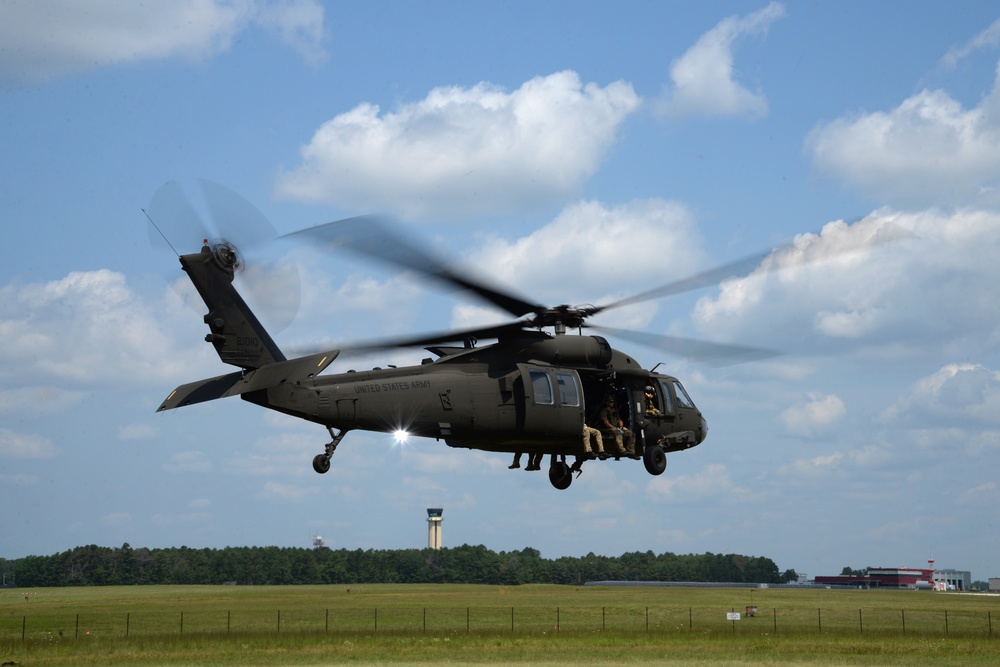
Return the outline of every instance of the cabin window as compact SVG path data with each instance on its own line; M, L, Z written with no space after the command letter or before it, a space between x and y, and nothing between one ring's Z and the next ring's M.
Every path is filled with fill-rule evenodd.
M538 370L529 371L532 388L533 398L535 404L552 405L554 402L552 385L549 376L546 372Z
M574 373L563 371L557 371L556 376L560 394L560 405L567 406L578 407L580 404L580 398L578 385Z
M675 380L673 384L679 407L693 409L696 407L695 406L680 382Z

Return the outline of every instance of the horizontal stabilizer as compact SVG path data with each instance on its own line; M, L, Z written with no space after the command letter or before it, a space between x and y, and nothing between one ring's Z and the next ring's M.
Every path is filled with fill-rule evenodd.
M339 349L290 360L272 363L257 369L244 372L236 372L182 385L173 391L161 405L157 412L184 406L269 388L288 382L294 382L312 378L324 370L339 354Z

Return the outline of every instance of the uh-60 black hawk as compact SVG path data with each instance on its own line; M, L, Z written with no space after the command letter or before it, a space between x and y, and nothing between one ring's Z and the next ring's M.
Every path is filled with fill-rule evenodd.
M210 331L204 340L212 344L223 362L238 367L239 371L182 385L168 395L158 412L238 394L244 401L323 425L332 438L312 461L316 473L328 472L333 454L349 432L356 430L406 434L441 440L451 447L526 454L532 462L547 456L549 480L556 489L567 489L586 461L597 458L584 443L585 425L595 425L596 414L613 398L616 416L634 438L633 452L618 453L615 432L603 430L604 450L615 460L641 459L650 475L661 475L666 468L666 453L690 449L706 440L708 421L675 376L642 368L629 354L613 348L603 336L582 334L586 328L691 358L726 363L771 356L767 350L600 327L586 321L600 312L716 284L760 264L765 252L602 306L543 306L488 285L465 272L459 272L402 237L377 217L359 217L318 226L288 235L336 249L343 248L408 269L472 293L511 314L516 320L505 324L349 346L352 351L422 346L433 355L418 365L322 374L341 353L334 348L288 360L232 284L242 264L241 254L231 240L205 240L198 252L179 255L179 261L209 310L203 319ZM215 218L231 216L232 207L212 206L213 199L239 197L215 184L205 190L216 195L207 200ZM176 197L175 184L167 184L154 197L150 219L158 229L169 220L157 220L157 201ZM239 226L240 220L224 220L225 224Z

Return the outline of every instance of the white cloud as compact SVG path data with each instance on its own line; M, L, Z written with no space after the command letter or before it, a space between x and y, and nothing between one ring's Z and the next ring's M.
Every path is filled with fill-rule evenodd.
M846 414L846 409L842 399L835 395L822 395L813 393L809 395L808 400L789 407L781 415L781 420L788 432L794 436L811 437L825 431L843 418Z
M108 270L73 272L62 279L42 284L11 284L0 289L0 336L5 341L0 350L0 379L27 377L90 385L100 384L110 380L133 386L151 382L158 383L179 377L189 360L177 353L165 327L155 318L152 309L129 288L123 275Z
M474 252L470 263L501 285L509 286L553 305L579 300L596 303L603 298L630 296L695 272L704 264L703 243L690 210L681 203L650 198L612 207L593 201L578 202L565 208L552 222L527 236L511 241L497 237L487 239L480 250ZM615 326L624 326L622 311L615 310ZM648 318L655 309L647 305L640 309ZM563 272L554 276L553 269Z
M57 451L52 442L46 438L27 434L21 434L5 428L0 427L0 457L15 459L46 459L53 458Z
M174 453L170 459L170 463L164 464L164 469L169 472L174 473L203 473L212 472L214 467L201 451L185 451Z
M952 48L943 56L941 61L942 65L948 69L952 69L957 65L959 61L969 56L978 50L996 48L1000 43L1000 19L997 19L986 29L975 36L964 45Z
M88 395L84 392L68 390L53 386L30 386L8 389L0 387L0 413L43 412L41 413L61 412L79 404Z
M309 487L298 484L293 485L289 484L284 484L271 481L265 483L261 493L262 497L269 498L277 498L290 501L299 502L310 496L315 495L320 492L317 487Z
M122 63L175 58L199 61L228 50L237 35L253 25L262 27L296 50L309 62L319 62L326 56L322 48L324 8L315 0L156 0L140 3L119 2L115 0L4 0L0 6L0 81L36 81Z
M916 382L903 397L883 413L882 418L884 422L912 426L933 425L936 429L945 426L966 427L973 423L980 425L1000 425L1000 373L977 364L956 364L952 363Z
M657 107L659 112L671 116L694 115L748 115L758 117L767 115L768 107L764 94L751 92L737 81L733 61L733 51L736 43L741 37L767 32L773 22L785 16L784 5L772 1L767 7L744 17L734 16L726 18L706 33L686 52L671 64L672 87L666 90Z
M280 195L308 201L323 201L367 211L390 209L410 217L433 216L459 217L475 212L506 211L573 194L594 171L615 140L616 129L641 102L629 84L619 81L602 88L594 83L583 85L575 72L566 71L530 80L511 93L485 82L467 89L456 86L435 88L422 100L383 114L376 105L363 104L324 123L301 151L302 165L279 175L277 186Z
M1000 214L988 211L965 210L946 215L932 211L906 215L885 208L852 225L841 222L827 224L820 233L800 236L792 247L772 254L746 277L722 283L717 294L700 299L692 316L697 328L718 338L800 354L826 354L854 351L885 360L896 358L930 358L945 364L952 350L967 356L992 351L1000 337L1000 306L993 286L1000 282ZM887 234L910 239L866 249L864 245L882 239ZM859 247L855 252L842 252L848 247Z
M975 108L967 109L943 90L924 90L903 101L898 107L887 112L862 113L818 125L806 138L806 147L817 169L858 188L881 201L911 207L946 204L980 204L1000 201L997 189L1000 184L1000 71L992 87Z
M748 496L751 491L735 484L728 470L724 464L713 463L707 466L701 471L693 475L686 475L674 477L667 474L655 477L647 484L646 493L655 500L682 497L688 498L692 497L696 498L713 496L717 497L733 495Z

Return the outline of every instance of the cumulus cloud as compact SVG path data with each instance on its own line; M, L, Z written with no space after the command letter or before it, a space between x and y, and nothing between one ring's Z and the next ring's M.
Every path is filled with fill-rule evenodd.
M911 214L883 209L851 225L840 221L826 225L819 234L801 235L792 246L773 253L746 277L723 282L717 293L699 300L692 317L698 329L721 338L803 354L828 354L853 351L877 354L881 359L918 357L926 360L932 354L946 362L949 351L960 347L967 356L992 350L1000 336L1000 307L992 287L1000 280L1000 267L994 258L1000 254L1000 214L988 211L965 210L948 214L932 211ZM865 249L866 242L878 243L885 235L912 238ZM858 247L856 252L842 252L845 247Z
M201 451L185 451L183 452L178 452L172 455L169 463L164 464L164 468L167 472L176 473L204 473L211 472L214 467Z
M659 476L652 479L648 484L646 489L647 495L654 499L666 499L678 497L699 497L731 495L749 496L751 491L735 484L728 470L724 464L710 464L701 471L693 475L684 475L675 477L668 475Z
M5 458L26 460L27 459L46 459L53 458L57 451L51 441L46 438L28 434L24 434L0 427L0 456Z
M184 355L172 354L174 345L152 311L128 286L122 274L106 270L85 272L73 272L61 279L48 282L22 285L10 284L0 289L0 337L5 341L0 350L0 380L28 377L91 385L113 380L130 386L180 377L184 368Z
M659 199L639 200L618 206L609 206L593 201L581 201L568 206L550 223L527 236L512 240L495 237L486 239L481 248L473 253L471 264L485 271L500 285L510 286L549 304L588 302L631 295L698 271L705 260L702 240L692 213L684 204ZM622 311L615 310L615 325L639 326L638 322L622 322ZM646 305L638 309L647 320L656 309ZM621 243L630 247L626 260L622 254ZM553 275L553 271L562 269L563 275Z
M822 395L813 393L808 396L808 400L796 404L788 408L782 413L780 418L786 429L790 434L803 437L811 437L826 430L839 421L846 415L846 408L842 399L835 395Z
M424 99L384 114L377 105L363 104L324 123L301 150L302 165L279 175L276 188L282 196L309 201L320 201L363 210L393 210L409 217L458 216L479 212L497 212L563 197L576 191L597 166L614 142L617 128L641 102L629 84L620 81L601 87L594 83L582 84L576 72L568 71L534 78L510 93L486 82L469 88L443 87L432 90Z
M43 80L121 63L176 58L199 61L228 50L237 35L252 26L259 26L296 50L308 61L314 63L324 59L324 8L315 0L158 0L140 3L125 3L114 0L93 0L83 3L72 0L5 0L0 7L0 81L26 82Z
M843 181L886 203L913 208L931 205L995 204L1000 201L1000 83L999 68L992 88L975 107L967 109L944 90L924 90L905 100L896 109L854 115L818 125L806 138L806 147L816 169Z
M750 91L736 80L733 52L737 42L743 37L766 33L775 21L785 16L785 7L780 3L772 2L765 8L743 17L733 16L726 18L706 33L686 52L671 64L670 74L672 85L665 91L656 108L661 114L673 116L694 115L726 116L741 115L760 117L767 114L768 104L763 93Z
M947 426L963 427L972 422L981 425L1000 426L1000 372L990 369L978 364L954 363L946 365L931 375L921 379L912 385L907 393L882 414L884 422L915 426L930 424L936 427Z
M1000 43L1000 19L997 19L986 29L975 36L965 44L952 48L942 57L941 64L948 69L956 67L959 61L980 50L987 49L995 49Z
M0 388L0 413L40 413L62 412L80 403L87 396L85 392L68 390L60 387L49 386L30 386L11 388Z

